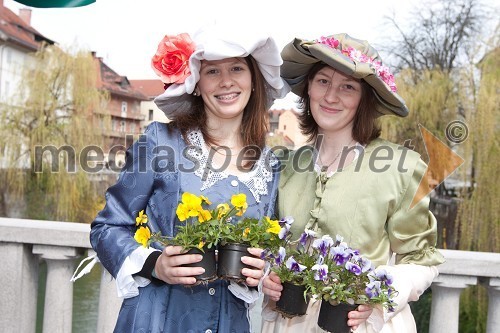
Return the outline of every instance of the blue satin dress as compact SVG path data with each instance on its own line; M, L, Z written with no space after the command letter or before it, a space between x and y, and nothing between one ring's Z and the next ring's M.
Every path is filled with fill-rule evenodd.
M91 243L102 264L115 278L124 261L140 245L132 238L136 228L135 219L139 211L145 209L149 219L148 223L153 232L160 231L165 235L174 235L176 227L180 223L174 212L183 192L206 195L214 207L219 203L229 201L232 195L244 192L247 196L248 208L244 216L260 218L264 216L273 216L277 191L279 163L268 149L263 150L261 159L248 175L238 177L207 169L204 142L199 132L190 133L189 147L176 128L170 125L156 122L148 126L145 132L127 151L126 162L116 184L110 187L106 194L106 205L93 222L90 235ZM218 280L212 283L188 288L181 285L157 284L151 283L145 287L140 287L138 296L124 299L115 329L118 333L137 332L163 333L188 332L239 333L250 332L248 304L230 293L227 281Z

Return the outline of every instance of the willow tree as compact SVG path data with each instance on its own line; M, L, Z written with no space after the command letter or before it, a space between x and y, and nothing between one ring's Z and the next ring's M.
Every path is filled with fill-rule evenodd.
M406 30L393 19L389 19L399 36L395 41L387 41L388 50L398 61L398 68L402 69L398 76L400 90L410 109L409 119L383 119L384 135L401 140L417 135L417 123L424 125L443 141L452 146L444 135L449 120L461 120L467 125L469 138L454 148L466 161L453 176L465 185L457 198L446 198L458 204L458 212L455 220L445 226L453 231L452 237L457 240L451 248L472 251L499 252L500 224L499 209L500 191L495 182L499 175L499 92L499 34L498 25L491 41L486 42L491 32L484 28L498 23L498 17L487 15L498 11L489 9L479 0L459 0L447 2L426 1L419 5ZM462 293L459 331L462 333L486 332L487 296L483 286L473 286ZM423 147L417 143L417 151L424 153ZM420 326L418 331L427 332L428 328ZM438 226L446 223L438 220Z
M425 146L420 134L419 125L423 126L442 141L446 142L445 129L448 123L456 117L456 112L458 105L458 96L448 73L438 70L425 70L419 73L419 78L416 84L414 81L415 73L412 69L406 69L398 74L397 79L398 93L404 97L410 111L408 116L404 118L399 118L391 116L381 118L381 123L383 131L383 136L393 141L408 145L421 154L425 159L426 153Z
M500 208L498 204L500 200L500 188L497 184L500 174L499 166L500 162L500 99L498 93L500 89L500 45L499 40L500 34L497 34L494 44L495 48L484 57L478 65L480 72L480 77L478 85L471 88L476 92L474 99L470 99L473 106L467 110L470 137L465 143L466 159L471 161L470 169L462 171L462 180L470 182L472 190L470 194L463 193L464 199L460 207L458 216L459 232L463 235L474 235L470 237L464 237L459 249L486 252L500 252ZM486 324L487 295L484 289L468 290L463 299L465 308L465 314L469 316L469 332L484 332ZM479 308L475 304L480 304Z
M477 66L480 70L479 86L475 87L477 92L473 101L474 107L468 110L467 117L470 128L470 138L465 142L468 158L473 156L470 175L463 173L463 178L469 180L473 189L468 200L464 201L460 211L459 217L462 233L478 235L475 239L467 239L460 248L477 251L500 252L500 209L498 205L500 201L500 187L491 182L500 178L500 138L499 134L500 124L500 99L498 93L500 89L500 44L497 47L487 54Z
M460 205L456 220L450 228L455 229L454 239L461 241L451 242L452 248L468 250L478 250L477 242L482 242L482 251L494 251L495 234L484 234L491 239L481 238L483 227L490 223L499 223L486 209L470 210L480 202L488 203L492 199L490 190L478 187L491 187L484 177L492 177L487 173L479 174L487 161L484 157L485 144L492 145L493 141L478 140L486 136L490 138L495 136L498 126L495 116L498 88L498 71L494 68L499 64L490 59L498 54L498 26L496 31L488 31L499 18L487 16L490 10L479 0L463 0L439 2L426 0L414 8L414 16L407 20L410 24L406 28L399 25L394 18L388 18L396 32L396 38L386 43L391 49L391 54L396 60L398 68L402 69L398 75L398 86L410 109L410 116L405 119L382 119L384 134L394 140L415 139L414 144L417 150L425 156L425 150L419 134L418 124L423 125L444 142L452 146L466 161L452 177L461 179L463 184L469 184L460 195ZM469 139L456 145L446 135L448 124L454 120L463 121L468 127ZM478 70L477 64L484 54L491 54L482 60ZM487 112L484 106L491 99ZM487 42L488 36L494 36L491 42ZM484 121L489 122L483 130Z
M56 46L45 46L33 56L29 64L23 70L21 83L15 96L8 107L4 106L1 113L2 119L0 126L2 135L0 141L4 149L2 158L7 167L4 176L6 185L4 189L11 196L26 203L26 208L23 215L28 218L89 222L95 215L99 199L89 177L81 168L79 157L85 146L92 145L102 146L102 134L107 122L102 119L95 118L94 114L104 114L99 110L106 107L107 95L97 89L97 67L94 59L88 51L67 52ZM59 150L57 154L39 154L48 148Z

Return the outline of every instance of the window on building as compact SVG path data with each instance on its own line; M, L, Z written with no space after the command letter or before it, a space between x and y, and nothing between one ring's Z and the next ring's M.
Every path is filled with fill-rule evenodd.
M127 102L123 101L121 107L121 115L122 117L126 117L127 113Z
M136 132L136 123L134 122L135 123L131 123L130 126L130 132L133 134L137 133Z
M117 131L117 121L118 120L114 119L112 121L112 131Z
M120 123L120 132L123 132L121 133L125 132L126 128L126 123L123 119Z
M151 121L153 120L153 113L154 115L153 109L149 109L148 120Z

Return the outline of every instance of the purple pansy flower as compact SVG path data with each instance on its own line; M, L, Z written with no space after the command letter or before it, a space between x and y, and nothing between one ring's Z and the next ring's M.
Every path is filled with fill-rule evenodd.
M321 239L318 239L314 240L313 244L313 248L318 249L320 253L322 256L326 256L328 254L330 247L332 247L334 243L332 238L328 235L324 235Z
M279 251L278 249L278 254L275 259L275 261L276 265L280 266L283 262L286 255L286 251L285 248L280 246Z
M288 234L291 227L291 225L294 221L293 217L289 216L288 216L279 220L279 222L278 222L281 228L280 232L278 234L279 239L285 239Z
M370 275L369 277L371 281L376 279L377 280L384 282L387 285L391 285L393 281L393 277L384 269L378 269L374 271L374 278Z
M350 251L344 247L342 246L336 246L331 249L332 258L338 266L344 265L347 262L351 255Z
M362 257L359 257L359 263L363 273L370 271L372 268L372 264L370 260L366 258Z
M291 255L286 262L286 267L293 272L298 273L303 271L306 267L306 266L299 264Z
M346 269L352 273L356 275L360 275L362 271L361 272L361 267L356 264L349 261L345 264Z
M299 241L300 244L305 247L308 239L313 238L316 236L316 232L312 230L308 229L305 229L303 233L301 235Z
M365 292L368 297L371 298L379 296L381 292L381 282L379 281L371 281L366 285Z
M314 279L318 281L323 281L326 279L328 272L328 266L323 264L317 264L313 266L312 266L311 270L315 271Z

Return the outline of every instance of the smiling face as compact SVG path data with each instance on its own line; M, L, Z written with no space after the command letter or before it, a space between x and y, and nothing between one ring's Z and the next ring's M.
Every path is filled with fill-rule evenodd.
M308 93L310 100L310 110L313 117L319 127L318 133L343 133L351 135L353 126L353 122L362 94L361 82L330 67L326 66L319 70L309 83Z
M252 89L252 77L250 68L244 58L228 58L226 59L211 61L204 60L201 62L200 75L200 79L197 85L197 91L201 96L204 102L205 108L209 121L215 119L227 119L242 118L244 109L249 101Z

